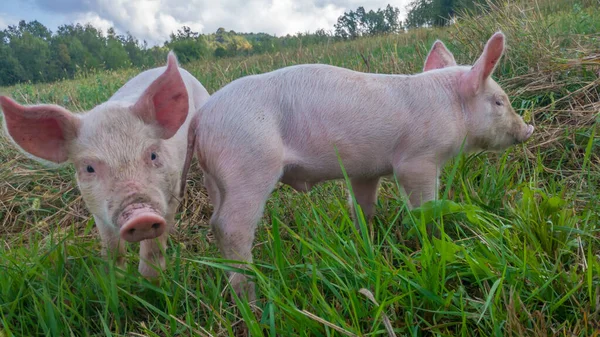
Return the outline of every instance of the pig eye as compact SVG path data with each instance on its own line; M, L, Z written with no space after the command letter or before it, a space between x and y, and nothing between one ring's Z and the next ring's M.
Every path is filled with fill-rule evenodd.
M154 152L152 152L151 155L151 160L153 161L157 159L157 154Z
M90 165L89 164L86 168L86 171L89 173L94 173L95 171L95 169Z
M503 106L504 105L502 101L496 100L496 105L499 106Z

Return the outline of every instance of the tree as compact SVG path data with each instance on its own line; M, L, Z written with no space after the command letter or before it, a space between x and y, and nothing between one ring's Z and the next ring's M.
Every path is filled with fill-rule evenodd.
M180 29L178 29L178 31L176 35L175 34L171 34L171 39L174 40L194 39L198 37L200 33L194 32L192 31L190 27L186 26L184 26Z
M102 67L101 57L100 53L105 47L104 42L96 43L100 38L96 36L95 39L91 37L92 32L89 30L86 32L84 27L79 24L76 25L71 24L58 27L57 33L53 38L51 44L55 46L53 49L53 54L64 48L59 46L62 44L65 45L69 54L70 62L61 64L60 65L61 72L71 76L75 75L78 69L98 69ZM87 40L87 47L81 40ZM95 34L100 33L96 29ZM97 48L90 50L87 48ZM66 60L64 56L61 59Z
M123 46L117 39L113 38L107 38L107 47L102 50L102 56L106 69L117 69L124 68L131 64L131 62L127 53L127 52Z
M193 32L190 27L184 26L178 30L177 34L172 33L170 36L170 41L166 42L165 46L173 50L176 54L180 62L185 63L199 59L209 54L209 50L206 42L203 36L196 32Z
M6 86L15 84L23 80L24 76L25 77L23 68L19 62L14 56L11 49L8 45L0 43L0 86Z
M397 7L393 7L388 4L383 12L384 20L385 24L386 24L385 28L387 33L392 33L399 32L402 28L402 24L400 18L399 20L400 11Z
M475 10L477 4L485 3L485 0L413 0L408 6L409 9L405 23L406 27L435 26L446 26L454 16L459 12L465 10Z
M22 81L44 82L73 77L80 69L117 69L133 65L140 67L154 66L158 64L163 64L166 57L167 48L161 47L147 48L147 42L140 43L129 33L125 36L119 36L113 28L109 29L105 38L102 31L90 25L72 24L59 26L54 34L38 21L27 22L23 20L16 25L12 25L0 32L0 85L11 85ZM178 34L179 40L200 39L200 35L185 26Z
M234 33L229 36L227 47L230 55L248 54L252 50L252 46L244 37L236 35Z
M222 28L211 34L201 35L185 25L172 34L165 45L148 48L146 41L140 42L128 32L124 35L120 35L112 28L105 32L89 24L68 24L59 26L54 34L38 21L20 21L17 25L13 25L0 32L0 85L10 85L24 81L45 82L74 77L80 71L104 69L118 69L131 66L146 68L164 64L168 49L174 50L182 63L206 57L227 57L277 51L284 48L300 48L310 45L329 43L333 39L337 38L333 33L320 29L312 33L301 33L279 37L263 33L240 33ZM376 11L366 11L361 7L355 12L346 13L351 17L348 23L354 30L343 30L346 37L398 31L401 23L397 20L399 10L388 5L385 9ZM345 19L341 16L340 23Z
M9 26L8 30L9 47L11 48L13 56L17 59L23 69L21 81L31 81L36 82L43 81L46 77L50 58L49 45L43 38L36 36L27 31L26 26L21 24L22 20L19 27Z
M85 48L87 50L85 62L85 66L89 68L98 69L102 68L102 51L106 46L106 40L103 35L101 31L97 29L90 24L86 24L83 28L79 23L76 27L77 37Z
M386 34L398 32L402 28L399 18L399 9L388 4L385 9L379 9L376 11L371 10L367 12L362 6L358 7L356 11L352 11L346 12L340 17L335 25L335 35L344 39L351 39L366 35Z
M361 31L359 15L358 12L364 12L364 7L359 7L356 12L351 11L339 17L336 24L334 25L335 29L335 35L345 39L350 38L355 38L361 36L363 32Z
M238 34L232 30L228 32L220 26L214 34L206 35L206 40L210 49L214 50L213 55L216 57L223 57L239 55L248 55L253 49L253 44L245 38L247 36L253 34Z
M152 58L147 50L147 44L145 41L141 43L133 36L128 31L125 36L119 36L122 45L127 53L129 58L132 65L138 67L145 67L156 64L152 60Z
M67 42L62 39L58 38L53 38L50 44L50 53L52 56L49 65L48 75L48 79L53 79L68 78L72 76L75 72L75 68L69 52L69 48Z
M219 46L215 49L214 54L214 56L218 58L222 58L227 56L227 50L221 46Z

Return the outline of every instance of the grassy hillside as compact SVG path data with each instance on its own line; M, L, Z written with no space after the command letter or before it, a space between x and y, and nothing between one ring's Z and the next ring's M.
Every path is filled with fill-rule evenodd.
M600 5L597 0L520 1L492 7L486 15L463 17L452 27L304 48L245 58L230 58L207 63L192 63L185 66L211 93L236 78L301 63L327 63L362 71L385 73L420 73L426 53L436 37L444 41L460 63L472 64L493 32L501 28L506 33L508 50L494 75L512 99L513 107L537 128L532 139L501 154L481 153L458 158L447 165L441 179L440 197L446 200L409 213L394 180L387 180L381 187L376 220L363 235L355 231L348 214L343 181L324 184L304 195L283 186L273 193L256 235L254 275L259 296L254 316L247 305L236 308L225 300L226 266L222 264L207 224L211 211L198 171L193 173L167 253L168 267L157 286L144 280L137 273L137 246L130 246L127 271L121 271L99 257L101 241L77 190L71 167L48 170L23 156L5 139L0 137L0 336L80 336L84 335L143 336L233 335L245 318L251 335L288 336L388 336L383 319L387 317L397 335L424 336L600 336L600 112ZM104 101L137 72L131 71L87 74L75 80L43 85L20 85L0 90L23 103L53 102L80 112ZM428 222L440 229L434 237L425 233ZM371 292L378 304L368 299L360 289Z

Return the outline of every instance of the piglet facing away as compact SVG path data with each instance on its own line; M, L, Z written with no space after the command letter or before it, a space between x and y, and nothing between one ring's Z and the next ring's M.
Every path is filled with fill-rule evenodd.
M499 32L492 36L474 66L457 66L453 56L439 40L435 43L425 63L425 72L417 75L386 75L362 73L327 65L297 65L263 74L245 77L232 82L214 94L197 113L191 124L189 151L194 149L204 173L205 184L215 211L210 221L222 255L229 260L252 261L251 249L256 225L263 213L265 202L276 185L280 181L300 191L308 191L315 183L343 177L336 153L336 149L349 176L356 199L368 219L372 217L380 177L395 174L409 197L410 206L415 207L436 197L438 175L445 162L459 153L464 140L466 151L481 149L500 150L528 139L533 131L511 107L508 97L491 76L504 50L504 35ZM255 297L253 287L240 273L231 275L231 283L237 293L248 291L249 298Z
M104 253L111 253L119 257L125 252L124 242L140 242L140 259L139 270L145 277L154 277L158 272L150 264L164 268L165 261L161 251L165 247L169 229L174 223L174 217L185 186L181 179L185 158L189 124L193 114L210 96L198 80L186 71L178 67L175 55L171 51L167 58L167 66L145 71L130 80L106 102L85 113L75 114L55 105L39 105L23 106L4 96L0 97L0 104L3 111L6 131L18 148L41 162L59 164L72 162L76 169L76 180L87 207L93 215L102 240Z

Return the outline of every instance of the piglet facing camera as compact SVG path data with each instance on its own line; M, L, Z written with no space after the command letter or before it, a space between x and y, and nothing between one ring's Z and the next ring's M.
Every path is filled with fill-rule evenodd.
M156 277L158 268L165 268L165 261L161 252L165 247L169 230L175 222L174 217L179 203L178 198L185 185L180 181L185 159L189 124L193 114L209 97L203 86L190 74L179 67L175 56L172 52L168 54L166 66L145 71L130 80L107 101L84 113L75 114L57 105L21 105L6 96L0 97L0 105L4 114L5 128L9 137L22 152L43 163L63 164L72 163L76 170L77 183L88 210L92 213L103 243L103 252L121 256L125 250L124 242L140 242L140 258L139 271L146 277Z

